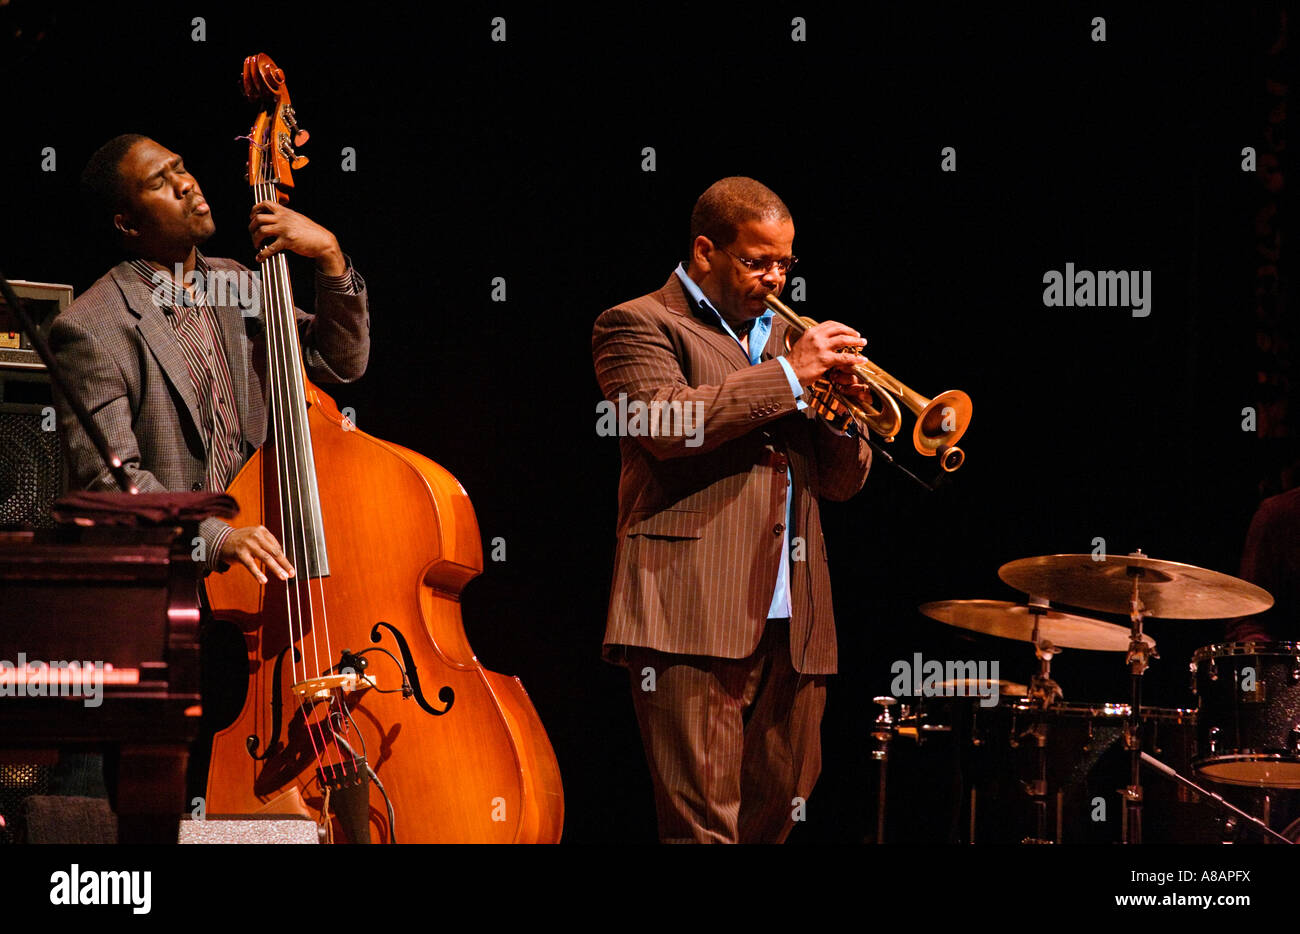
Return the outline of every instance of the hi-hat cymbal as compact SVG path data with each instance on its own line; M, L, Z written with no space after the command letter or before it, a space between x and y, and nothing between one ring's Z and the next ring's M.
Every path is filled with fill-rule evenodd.
M1239 578L1199 567L1138 555L1108 555L1099 560L1091 554L1055 555L1026 558L1003 565L999 570L1000 578L1015 589L1059 603L1104 612L1128 615L1134 579L1128 571L1140 572L1138 592L1147 616L1174 619L1224 619L1260 613L1273 605L1273 598L1266 590Z
M1026 605L994 600L975 599L931 602L919 607L922 613L943 623L1000 637L1032 642L1035 619ZM1057 647L1103 651L1127 651L1130 639L1130 629L1110 623L1048 609L1039 618L1039 639L1048 641ZM1156 643L1150 636L1143 635L1144 640L1153 647Z
M941 696L947 698L980 697L991 688L991 683L975 678L970 679L959 678L941 682L939 686ZM1029 689L1027 684L1003 680L997 680L998 694L1002 696L1027 697Z

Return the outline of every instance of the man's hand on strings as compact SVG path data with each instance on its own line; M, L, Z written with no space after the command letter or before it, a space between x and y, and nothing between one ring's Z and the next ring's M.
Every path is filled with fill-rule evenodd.
M316 260L321 273L330 276L342 276L346 271L346 262L337 240L330 231L301 214L277 202L263 201L256 204L251 211L249 230L254 246L258 250L255 259L259 262L285 250Z
M286 580L295 573L274 535L263 526L235 528L222 543L219 557L228 564L242 563L261 584L266 584L268 579L259 565L271 568L281 580Z

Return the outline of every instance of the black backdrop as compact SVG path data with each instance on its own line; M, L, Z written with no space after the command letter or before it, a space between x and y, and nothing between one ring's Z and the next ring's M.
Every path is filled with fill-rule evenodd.
M489 669L521 675L554 741L566 784L568 842L653 841L651 793L622 672L598 660L613 549L618 454L615 440L597 437L589 330L599 310L659 286L686 250L688 212L699 193L721 175L751 174L781 193L794 215L808 314L858 326L883 365L925 394L962 387L976 402L965 465L949 487L931 495L880 464L857 499L824 509L842 657L826 717L824 775L792 842L853 841L871 831L867 726L895 658L1001 658L1002 676L1027 681L1033 660L1026 646L963 638L915 612L928 599L1016 597L995 572L1013 558L1107 547L1233 572L1267 464L1258 438L1240 427L1256 378L1253 296L1259 176L1241 171L1242 147L1263 145L1266 55L1278 11L1192 3L1165 14L1113 5L991 11L805 10L807 41L791 41L793 11L746 5L663 4L643 13L492 9L202 5L41 5L14 3L8 10L3 86L6 133L1 266L9 276L87 286L106 270L78 210L77 177L89 153L116 132L144 132L183 154L212 204L218 232L205 250L251 262L241 141L253 113L237 89L243 56L265 50L285 71L300 121L312 134L292 205L335 231L371 287L374 340L369 373L357 384L329 389L365 431L425 453L455 473L473 498L485 544L500 535L508 550L463 595L469 640ZM1042 275L1069 262L1081 269L1151 270L1154 291L1148 318L1117 308L1045 308ZM1194 647L1219 639L1217 623L1152 623L1163 653L1147 680L1152 704L1189 706L1185 661ZM1066 652L1054 669L1071 700L1125 700L1121 659ZM296 261L297 298L310 307L309 264ZM956 148L957 172L939 170L944 146ZM505 16L506 42L491 41L493 15ZM1105 16L1106 41L1092 41L1093 16ZM342 148L356 149L356 171L342 170ZM506 280L506 302L490 297L496 276ZM205 17L205 41L193 41L194 16ZM655 171L643 171L643 147L654 147ZM42 170L44 149L54 147L55 171Z

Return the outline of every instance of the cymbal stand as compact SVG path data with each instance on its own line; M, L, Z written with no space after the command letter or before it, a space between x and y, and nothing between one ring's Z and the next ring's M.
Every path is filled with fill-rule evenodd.
M885 841L886 807L887 802L886 785L890 744L898 729L890 708L897 703L897 698L890 696L877 696L872 700L882 708L874 722L871 735L876 744L871 755L879 764L879 770L876 832L874 842L882 845Z
M1129 784L1121 792L1123 803L1121 837L1124 844L1140 844L1142 840L1141 820L1143 793L1141 782L1142 744L1141 711L1141 695L1142 679L1151 659L1158 657L1158 653L1143 637L1143 620L1146 609L1140 598L1140 585L1145 575L1145 568L1130 566L1125 571L1133 582L1130 603L1131 636L1126 660L1131 676L1131 699L1129 717L1125 727L1124 742L1131 758ZM1141 558L1146 557L1139 549L1128 556Z
M1050 706L1064 697L1060 685L1050 677L1051 658L1062 650L1041 636L1040 631L1041 618L1049 611L1048 600L1040 597L1031 597L1026 609L1034 618L1034 626L1031 639L1039 662L1039 672L1032 677L1028 697L1042 708Z
M1029 697L1037 709L1031 731L1035 742L1035 776L1033 780L1020 783L1031 800L1034 814L1035 835L1024 839L1022 843L1052 843L1047 836L1047 801L1048 791L1046 746L1049 728L1044 711L1062 697L1061 687L1050 677L1051 658L1062 650L1040 635L1041 617L1048 612L1048 600L1034 596L1026 606L1035 621L1032 636L1035 654L1039 661L1039 672L1033 676L1029 690Z

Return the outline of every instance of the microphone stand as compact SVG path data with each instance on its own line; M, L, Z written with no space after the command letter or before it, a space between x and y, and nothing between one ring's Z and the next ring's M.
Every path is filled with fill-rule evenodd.
M887 463L893 466L918 484L928 492L935 492L947 483L949 479L949 474L941 472L932 483L928 483L899 462L888 452L884 446L871 439L868 433L866 439L874 453L884 458ZM853 427L855 432L860 430L855 424Z

